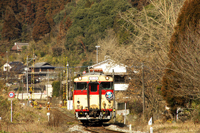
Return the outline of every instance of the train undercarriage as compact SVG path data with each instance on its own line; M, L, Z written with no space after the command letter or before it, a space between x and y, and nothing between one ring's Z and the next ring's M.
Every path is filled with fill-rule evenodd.
M92 109L88 110L82 110L76 111L76 118L82 122L83 124L86 123L95 123L108 122L112 117L112 109L105 109L101 110L97 109Z

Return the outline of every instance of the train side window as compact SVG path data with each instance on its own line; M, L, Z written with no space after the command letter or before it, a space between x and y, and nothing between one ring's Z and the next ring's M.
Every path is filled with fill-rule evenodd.
M91 86L91 92L96 92L97 90L97 84L90 84Z
M86 90L87 88L87 82L77 82L79 83L75 83L75 90Z
M102 89L106 90L110 90L113 89L113 83L111 82L101 82Z

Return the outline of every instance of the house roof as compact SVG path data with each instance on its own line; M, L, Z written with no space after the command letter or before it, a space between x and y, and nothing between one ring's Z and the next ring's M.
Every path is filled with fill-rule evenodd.
M13 71L17 73L22 73L25 66L24 65L22 62L14 61L16 62L12 62L8 63L11 67L10 71Z
M21 51L23 46L28 46L30 44L28 43L15 43L15 45L10 49L13 51Z
M101 66L102 64L109 63L114 64L118 64L118 65L126 67L126 65L119 63L118 63L111 59L107 59L103 61L93 65L90 67L94 67Z
M9 64L11 67L14 66L18 65L22 66L24 64L22 62L16 61L14 62L9 62Z
M30 67L39 68L55 68L55 67L50 65L49 63L45 62L40 62L36 63Z
M108 60L105 60L96 64L95 64L90 67L96 67L108 62L109 62L113 61L110 59L106 59Z
M114 69L115 76L116 75L126 75L127 73L126 69L126 65L119 63L116 62L110 59L107 59L103 61L98 63L91 66L90 65L90 69L93 68L101 68L103 69L103 73L107 75L112 74L112 70Z

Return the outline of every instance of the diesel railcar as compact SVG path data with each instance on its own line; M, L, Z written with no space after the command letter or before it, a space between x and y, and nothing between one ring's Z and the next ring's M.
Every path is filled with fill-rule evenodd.
M101 70L92 70L92 72L86 73L74 79L73 103L73 104L75 115L75 117L79 120L84 124L85 124L89 122L95 123L94 122L104 123L102 122L107 122L113 117L111 116L115 116L114 99L114 90L113 79L111 76L107 76L103 74Z

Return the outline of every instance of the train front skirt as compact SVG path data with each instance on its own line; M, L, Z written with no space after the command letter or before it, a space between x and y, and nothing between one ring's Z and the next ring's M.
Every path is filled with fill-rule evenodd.
M89 110L83 110L85 111L81 110L76 110L76 117L77 119L82 121L85 120L91 121L96 120L102 121L105 122L109 121L112 117L112 109L108 109L98 110L93 109Z

